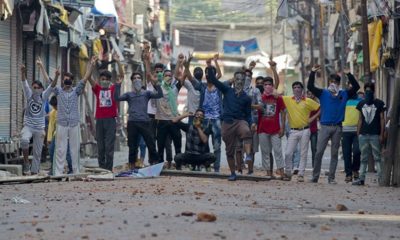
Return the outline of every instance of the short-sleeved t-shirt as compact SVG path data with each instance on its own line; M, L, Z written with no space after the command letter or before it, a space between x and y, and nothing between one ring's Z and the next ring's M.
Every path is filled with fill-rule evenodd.
M360 101L357 106L356 109L361 112L359 113L361 114L362 122L360 130L360 134L380 135L381 129L381 120L380 115L384 110L385 112L385 106L384 102L378 99L374 99L372 104L371 105L367 104L365 100Z
M289 124L290 128L303 128L309 125L308 121L311 112L314 111L318 110L318 109L320 105L312 99L304 97L298 102L297 102L293 96L284 96L282 97L288 112L288 116Z
M261 100L262 98L261 105L263 110L258 110L258 133L275 134L279 133L281 127L280 124L280 112L285 109L285 106L281 96L276 97L271 95L269 96L263 94Z
M108 89L104 89L98 84L96 84L92 89L96 97L96 113L95 115L96 119L108 118L112 118L117 117L117 104L114 98L115 85L113 83Z

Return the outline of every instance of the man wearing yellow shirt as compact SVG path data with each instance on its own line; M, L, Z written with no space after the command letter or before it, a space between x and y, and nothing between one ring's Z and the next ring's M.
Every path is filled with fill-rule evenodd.
M318 110L319 104L313 100L309 98L304 97L304 87L302 83L297 81L292 84L293 96L283 96L283 100L287 110L290 129L289 137L287 143L285 155L285 174L283 180L291 181L292 167L293 169L292 162L293 154L298 144L300 144L300 163L298 177L298 182L304 182L304 171L306 166L307 160L308 147L310 136L309 121L310 117L310 113L313 111Z

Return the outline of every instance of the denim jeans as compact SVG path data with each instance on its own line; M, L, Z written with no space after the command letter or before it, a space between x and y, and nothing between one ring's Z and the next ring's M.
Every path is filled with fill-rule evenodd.
M219 173L220 169L221 149L221 123L220 119L204 119L203 125L206 127L211 134L213 147L215 158L216 156L216 160L214 163L214 171Z
M55 147L55 138L54 136L50 144L49 149L50 162L51 164L50 170L50 174L53 175L53 163ZM73 172L71 159L69 143L68 144L66 156L66 158L68 166L68 174L71 174Z
M318 132L313 132L315 133L311 133L310 137L310 141L312 157L312 167L314 167L314 164L316 152L318 139Z
M360 157L361 153L360 151L358 138L356 132L343 132L342 135L342 146L343 154L345 169L346 177L351 177L353 172L358 172L360 167Z
M371 151L374 159L375 160L376 168L379 179L380 180L382 176L381 169L382 169L381 156L381 146L379 140L379 135L359 135L359 145L361 153L360 177L360 180L365 180L366 171L368 164L368 158Z

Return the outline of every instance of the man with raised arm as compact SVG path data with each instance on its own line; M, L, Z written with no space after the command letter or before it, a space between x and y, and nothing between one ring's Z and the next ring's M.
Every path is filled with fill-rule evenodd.
M129 106L128 133L129 159L129 164L131 168L133 168L138 154L139 136L143 136L145 143L149 150L149 163L152 165L159 162L159 158L156 150L154 137L151 126L150 118L147 113L148 103L150 99L158 99L164 96L160 86L157 82L153 82L156 91L143 90L143 83L142 74L136 72L131 75L132 86L132 90L120 96L121 79L116 82L115 101L127 101Z
M45 114L44 105L51 93L52 87L56 85L56 80L44 90L43 84L40 81L36 80L32 82L31 86L29 86L26 76L26 69L23 64L20 68L22 80L23 91L25 99L24 123L21 132L21 146L24 160L23 167L23 174L25 175L38 174L40 170L40 166L41 154L45 136ZM29 144L32 137L33 139L33 156L32 163L29 159ZM39 57L37 64L41 69L42 63ZM44 77L48 82L50 80L46 74ZM58 75L54 78L57 79Z
M59 176L63 174L64 170L64 161L66 158L67 147L69 142L73 173L75 174L79 173L80 133L80 124L79 101L79 97L83 92L86 83L91 76L93 70L96 64L97 58L93 57L90 64L88 64L88 68L83 79L79 81L76 87L72 87L74 78L73 74L68 72L64 73L63 82L63 87L54 87L53 92L57 96L58 108L57 117L56 154L55 162L53 165L54 171L54 176Z
M344 119L347 100L356 94L360 87L353 75L347 70L344 71L348 78L352 88L345 90L339 89L341 77L336 74L329 75L329 85L327 89L321 89L315 86L315 75L320 69L320 65L314 65L311 71L307 87L317 98L319 98L321 107L320 120L321 129L319 131L317 149L311 182L317 183L320 175L322 159L325 150L329 140L331 140L331 158L329 170L328 183L331 184L336 184L335 176L338 160L338 153L342 131L342 123Z
M226 153L229 166L231 173L230 177L227 179L230 181L236 181L236 176L235 169L236 169L234 156L235 152L236 143L238 140L243 141L244 147L246 154L245 160L251 161L251 143L252 137L249 125L252 126L251 107L251 99L244 91L245 76L243 72L235 72L233 80L233 88L217 80L214 69L207 69L206 73L208 76L210 82L224 95L223 102L222 127L221 127L223 139L226 145Z
M96 97L96 111L95 115L96 121L96 138L98 150L98 161L99 167L112 171L113 169L114 148L115 144L116 126L116 119L118 115L118 105L116 101L114 101L115 84L111 83L112 75L108 70L102 70L99 74L99 78L97 82L90 78L89 77L89 82ZM113 60L117 62L119 69L119 81L122 81L124 77L124 70L119 58L115 53L113 56Z

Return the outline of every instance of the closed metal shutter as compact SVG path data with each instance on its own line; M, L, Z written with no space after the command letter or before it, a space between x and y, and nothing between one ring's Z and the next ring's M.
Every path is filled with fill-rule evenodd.
M20 72L19 67L22 63L22 35L19 18L17 14L14 14L11 19L11 82L11 137L17 136L20 132L22 128L23 124L23 119L24 101Z
M11 23L10 19L5 21L0 21L0 114L0 141L8 141L10 137L10 113L11 103L10 105L11 97L11 88L10 84L11 74L11 47L10 49L11 41L10 37L11 29Z
M49 76L53 79L55 75L55 70L56 72L57 67L61 65L59 53L59 49L58 44L51 44L49 47ZM60 82L60 79L57 80ZM62 76L58 77L61 78L61 77Z

